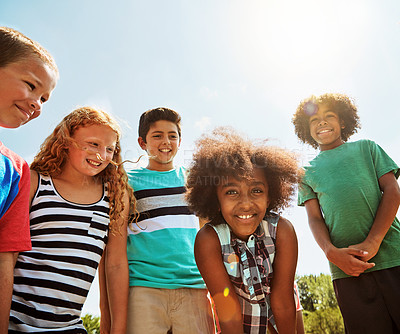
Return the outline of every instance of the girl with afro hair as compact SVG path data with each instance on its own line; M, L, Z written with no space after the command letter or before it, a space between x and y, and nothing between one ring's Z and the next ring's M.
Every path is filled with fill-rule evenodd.
M295 333L296 321L296 310L293 292L294 278L297 261L297 238L293 227L289 221L281 217L278 212L288 205L299 180L299 171L296 159L290 154L282 149L261 144L257 145L239 135L230 128L217 128L209 135L204 135L197 143L187 182L187 199L189 206L199 217L210 221L198 232L195 243L195 254L196 262L213 299L222 333L267 333L268 326L282 333Z

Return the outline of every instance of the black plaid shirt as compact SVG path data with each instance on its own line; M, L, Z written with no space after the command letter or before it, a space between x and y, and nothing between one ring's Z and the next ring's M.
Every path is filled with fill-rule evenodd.
M251 334L259 334L267 332L268 321L275 326L269 302L270 286L273 270L272 265L275 253L276 229L279 216L270 212L264 219L246 242L239 239L234 235L229 226L223 221L219 224L214 220L212 226L218 235L221 245L223 261L230 279L235 288L242 309L244 332ZM215 219L223 219L221 216Z

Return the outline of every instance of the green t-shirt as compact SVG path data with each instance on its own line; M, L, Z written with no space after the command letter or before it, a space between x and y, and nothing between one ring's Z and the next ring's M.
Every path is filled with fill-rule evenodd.
M309 199L317 198L319 202L333 245L339 248L343 248L364 241L372 226L382 195L379 186L378 178L389 172L396 172L399 168L388 155L375 142L368 140L362 140L350 143L345 143L334 149L323 151L305 167L305 174L299 190L298 205L303 205ZM369 261L376 263L374 267L365 272L385 269L400 265L400 223L396 217L381 245L377 255ZM330 262L330 267L333 279L348 277L345 273Z

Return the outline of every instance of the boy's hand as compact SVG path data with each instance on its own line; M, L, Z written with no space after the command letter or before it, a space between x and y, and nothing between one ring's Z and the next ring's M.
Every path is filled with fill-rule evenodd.
M368 256L368 252L361 250L353 248L340 248L332 247L326 254L328 260L340 268L344 272L348 275L353 276L358 276L366 270L375 266L375 263L369 263L360 259L363 256Z
M354 249L361 250L365 251L366 254L361 255L357 256L359 259L366 262L375 256L379 250L380 244L375 243L371 242L365 240L361 243L354 245L350 245L349 248Z

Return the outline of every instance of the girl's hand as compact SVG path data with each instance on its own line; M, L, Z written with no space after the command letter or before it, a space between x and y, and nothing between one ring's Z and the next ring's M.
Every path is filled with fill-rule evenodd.
M229 278L222 260L220 243L217 235L212 227L205 225L198 233L196 237L194 250L196 263L201 274L214 301L219 322L223 334L243 334L243 328L241 308L233 286Z
M331 247L326 253L327 259L338 267L344 272L348 275L357 277L361 274L366 270L375 266L375 263L369 263L359 258L364 257L368 257L368 252L359 249L353 248L341 248Z

